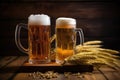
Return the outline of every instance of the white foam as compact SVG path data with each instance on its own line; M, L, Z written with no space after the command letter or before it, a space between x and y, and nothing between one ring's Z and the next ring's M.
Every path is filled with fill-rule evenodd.
M76 19L72 18L61 17L57 19L56 22L56 27L59 28L75 28L76 26Z
M43 25L50 25L50 17L47 15L43 14L39 14L33 15L33 14L29 16L28 19L28 24Z

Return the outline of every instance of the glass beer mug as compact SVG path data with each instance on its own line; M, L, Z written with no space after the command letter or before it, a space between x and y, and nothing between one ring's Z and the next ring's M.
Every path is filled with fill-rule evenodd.
M56 63L63 63L64 59L69 56L73 55L75 53L76 39L76 33L79 33L80 39L80 44L82 45L84 41L84 36L81 28L76 28L76 20L73 18L69 18L61 17L57 19L56 22L56 31L55 29L56 37Z
M36 63L46 63L50 62L50 17L47 15L41 14L41 15L39 14L37 15L30 15L28 19L28 24L19 24L16 26L15 37L15 41L17 46L22 52L27 53L28 53L29 57L29 63L33 64ZM20 38L20 32L21 28L25 28L28 29L28 49L26 49L21 45Z

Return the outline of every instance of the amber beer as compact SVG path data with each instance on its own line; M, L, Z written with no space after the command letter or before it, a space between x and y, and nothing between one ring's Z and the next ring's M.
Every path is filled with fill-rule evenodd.
M74 54L74 50L76 43L76 34L75 30L76 26L76 20L72 18L58 18L56 21L56 62L58 63L62 63L65 58Z
M49 16L45 15L32 15L29 17L28 26L28 35L29 53L28 51L29 55L29 63L45 63L50 62L50 20Z

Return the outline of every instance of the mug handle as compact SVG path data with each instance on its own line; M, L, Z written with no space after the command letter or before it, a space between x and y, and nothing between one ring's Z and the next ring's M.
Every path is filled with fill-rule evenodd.
M76 28L75 31L79 33L80 40L80 44L83 45L84 41L84 37L83 30L80 28Z
M17 25L15 31L15 42L19 50L23 52L24 53L28 54L28 49L24 48L21 43L20 38L20 34L21 28L27 29L28 30L27 24L21 23Z
M28 49L27 49L22 46L20 39L20 34L21 28L27 29L28 31L28 27L27 26L29 25L22 23L21 23L17 25L15 31L15 42L19 50L23 52L24 53L28 54L29 47ZM51 43L55 40L56 36L55 33L50 39L50 43Z

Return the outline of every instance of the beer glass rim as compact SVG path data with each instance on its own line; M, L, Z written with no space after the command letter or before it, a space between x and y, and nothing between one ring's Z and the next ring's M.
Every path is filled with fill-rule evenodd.
M35 25L33 24L38 25L50 25L51 24L50 21L50 17L48 15L44 14L31 14L28 18L28 24L30 24Z

